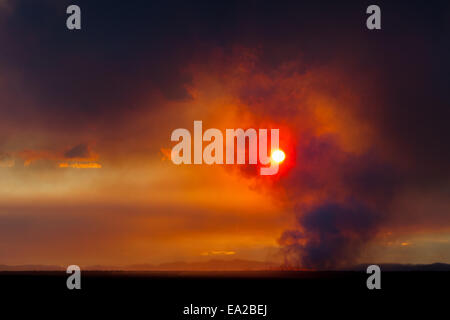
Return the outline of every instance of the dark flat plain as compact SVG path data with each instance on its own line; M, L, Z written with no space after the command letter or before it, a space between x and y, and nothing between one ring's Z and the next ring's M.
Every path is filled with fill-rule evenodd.
M0 288L2 292L2 309L14 308L15 312L30 312L36 315L41 313L48 318L59 317L65 314L75 315L79 317L106 316L122 316L127 319L141 318L156 319L210 319L210 316L183 316L183 307L193 304L199 306L218 306L226 310L228 304L267 304L269 312L266 318L259 316L242 316L219 314L213 319L291 319L312 318L311 314L317 318L343 316L347 318L386 317L413 315L421 309L425 309L429 315L435 312L441 316L448 315L448 305L450 301L450 272L381 272L381 290L368 290L366 286L367 273L361 272L280 272L276 271L260 272L82 272L81 290L68 290L66 286L67 273L63 272L0 272Z

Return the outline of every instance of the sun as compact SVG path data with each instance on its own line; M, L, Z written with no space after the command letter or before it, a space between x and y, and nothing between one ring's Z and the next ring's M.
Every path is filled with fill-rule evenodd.
M282 150L278 149L274 151L273 151L271 155L272 160L277 163L280 163L284 161L285 159L285 154Z

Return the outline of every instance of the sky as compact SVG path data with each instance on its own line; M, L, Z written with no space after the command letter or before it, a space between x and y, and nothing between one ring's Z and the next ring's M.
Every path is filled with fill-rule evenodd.
M300 1L292 2L228 1L151 1L113 2L108 1L0 0L0 264L87 265L121 266L134 264L244 259L304 268L332 268L366 262L389 263L450 263L450 188L449 63L450 3L408 1L378 2L382 13L382 30L368 30L365 25L367 1ZM193 131L193 120L203 120L203 128L280 128L280 147L287 155L276 176L259 176L253 165L174 165L170 159L171 132L179 127ZM66 29L66 7L72 3L81 7L82 30Z

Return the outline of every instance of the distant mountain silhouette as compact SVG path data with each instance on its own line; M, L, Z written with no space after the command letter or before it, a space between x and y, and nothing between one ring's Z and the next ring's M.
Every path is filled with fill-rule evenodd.
M14 266L8 265L0 265L0 271L61 271L67 269L63 267L62 266L52 265L12 265Z
M210 270L219 271L246 271L269 270L279 269L279 265L275 264L275 263L236 259L234 260L218 260L215 259L203 262L193 262L189 263L185 262L178 262L164 263L156 266L152 265L135 265L129 266L130 269L137 270L174 271L206 271Z
M80 266L82 270L109 271L115 270L132 271L248 271L271 270L278 270L280 266L275 263L236 259L234 260L210 260L202 262L186 262L182 261L159 264L138 264L122 266L95 265L85 266ZM65 270L66 267L61 266L41 265L20 265L16 266L0 265L0 271L54 271Z
M200 262L186 262L182 261L159 264L138 264L122 266L95 265L87 266L80 266L82 270L103 271L277 271L275 270L284 271L309 271L301 269L284 268L278 264L274 263L239 259L229 260L223 260L216 259ZM382 271L450 271L450 264L441 263L425 264L408 264L372 263L379 265ZM47 265L0 265L0 271L64 271L67 266ZM343 271L365 271L370 263L346 268L336 269Z
M450 264L441 263L425 264L406 264L378 263L372 263L379 265L382 271L450 271ZM366 270L370 264L362 264L360 265L343 269L344 270L348 270L359 271Z

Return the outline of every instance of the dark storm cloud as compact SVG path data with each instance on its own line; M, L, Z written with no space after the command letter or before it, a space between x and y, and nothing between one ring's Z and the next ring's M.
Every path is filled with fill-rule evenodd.
M375 235L379 224L379 218L376 213L363 205L351 201L344 204L334 203L323 203L316 207L310 208L298 216L298 221L305 231L292 230L284 232L280 239L280 243L284 246L284 250L290 263L307 268L327 269L355 262L355 258L366 243L369 240Z
M389 206L398 188L404 184L397 169L385 163L371 150L360 155L343 151L332 136L311 138L298 145L296 155L303 163L293 168L290 173L281 181L279 186L286 194L289 201L295 208L298 226L283 233L279 240L284 252L287 264L291 266L324 269L334 268L354 263L357 259L361 250L389 220ZM312 203L301 198L305 194L311 194L315 198Z
M85 144L79 144L68 150L64 153L64 157L69 158L87 158L90 156L90 152L88 146Z
M367 111L371 109L375 116L373 120L383 134L385 147L389 147L392 152L404 160L405 166L411 165L417 172L410 178L420 183L433 183L437 180L447 180L450 174L450 148L448 148L448 140L450 133L448 122L450 115L450 83L449 79L450 63L447 58L450 53L450 42L448 37L450 30L448 19L450 12L449 3L436 1L431 3L412 3L403 6L401 13L399 7L392 5L392 11L388 11L385 18L387 31L384 37L378 40L376 44L377 54L373 54L373 63L378 70L380 86L378 91L372 91L376 96L368 97Z
M404 3L380 3L383 9L383 31L371 34L364 28L365 4L356 2L319 4L286 2L282 3L232 2L222 3L198 2L194 4L145 1L122 2L111 5L110 1L77 1L82 8L83 29L72 33L65 28L66 8L70 1L14 1L14 8L2 23L0 65L10 72L20 74L19 89L39 100L37 110L15 110L44 113L51 123L80 124L107 119L133 110L150 90L158 90L170 99L181 99L189 97L183 85L190 83L190 77L183 70L194 58L204 59L213 47L230 48L233 44L261 48L261 68L274 69L287 60L299 59L309 65L339 64L353 76L355 82L377 81L379 92L372 91L367 95L368 116L375 114L394 148L399 144L413 156L428 164L438 155L443 165L450 157L440 137L449 135L445 120L448 116L448 83L446 79L450 64L447 60L449 46L446 35L449 30L447 21L448 4L439 1L432 5ZM149 103L147 107L158 107Z
M18 1L14 2L14 8L2 23L0 63L10 73L20 75L16 90L21 90L34 97L38 110L29 109L24 111L43 113L53 125L57 122L71 125L82 124L123 114L133 109L148 92L158 90L169 99L183 99L188 97L183 85L190 80L181 73L192 52L191 38L188 29L183 27L191 18L174 13L168 5L138 1L131 3L122 2L111 5L110 1L79 1L82 11L82 30L77 32L68 31L65 26L66 15L65 11L69 1L47 1L38 2Z
M379 157L375 151L369 150L361 154L356 154L342 150L333 134L319 137L310 137L299 143L295 152L297 159L304 162L294 168L280 183L286 189L288 194L292 197L304 190L318 192L325 191L328 195L357 197L368 201L371 200L375 203L381 204L392 199L397 188L402 185L403 174L402 170L394 167Z

